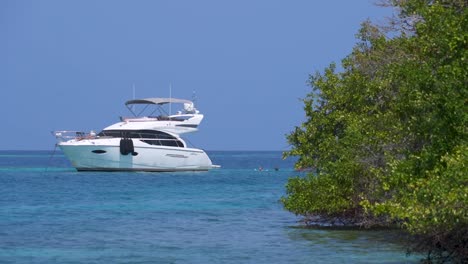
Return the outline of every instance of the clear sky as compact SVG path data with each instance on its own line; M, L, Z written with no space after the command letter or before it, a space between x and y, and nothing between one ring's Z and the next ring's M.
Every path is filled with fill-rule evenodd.
M309 74L320 71L332 62L338 62L348 54L356 41L355 35L364 19L383 22L392 10L376 6L372 0L295 0L291 1L281 0L98 0L0 0L0 111L1 115L0 150L52 150L56 141L49 131L56 130L99 130L118 121L119 116L128 114L123 102L132 98L134 84L137 98L156 97L169 97L169 88L172 83L172 97L191 99L195 90L197 101L197 107L205 116L199 131L188 138L197 147L209 150L284 150L289 147L284 136L305 119L301 100L310 90L306 84Z

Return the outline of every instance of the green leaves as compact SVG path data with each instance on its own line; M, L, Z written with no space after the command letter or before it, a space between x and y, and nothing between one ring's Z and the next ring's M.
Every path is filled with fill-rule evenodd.
M297 214L317 218L346 220L350 223L359 223L365 218L368 225L385 225L397 223L411 232L433 238L434 234L451 234L447 237L464 237L457 234L457 230L468 230L468 205L467 137L468 111L467 107L468 89L467 63L468 13L465 1L433 1L411 0L392 2L399 8L402 25L410 21L412 35L404 28L401 33L389 38L376 26L367 21L363 23L358 36L359 40L351 54L342 61L343 72L337 72L333 63L321 73L311 75L309 81L312 90L303 101L307 120L286 137L293 148L284 156L300 156L296 166L300 168L316 168L318 173L289 180L287 187L287 196L282 198L285 208ZM441 246L439 252L450 251L447 247ZM438 241L440 246L444 244L443 239Z

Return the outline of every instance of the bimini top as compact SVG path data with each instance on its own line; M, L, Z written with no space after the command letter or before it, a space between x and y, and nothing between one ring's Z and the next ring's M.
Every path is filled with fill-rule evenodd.
M146 98L144 99L136 99L130 100L125 103L125 105L138 104L152 104L161 105L169 103L180 103L193 104L193 102L188 100L183 99L171 98Z

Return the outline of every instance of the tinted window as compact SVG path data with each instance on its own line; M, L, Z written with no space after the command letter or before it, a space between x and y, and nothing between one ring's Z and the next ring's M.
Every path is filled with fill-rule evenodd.
M174 137L169 134L159 131L147 130L131 130L133 131L125 130L104 130L98 134L98 136L105 137L116 137L121 138L125 137L130 138L161 139L175 139L175 137Z
M161 145L160 141L158 140L143 140L141 141L151 145Z
M164 146L179 147L184 147L183 143L181 141L177 140L173 139L175 140L141 140L144 142L151 145L160 145Z

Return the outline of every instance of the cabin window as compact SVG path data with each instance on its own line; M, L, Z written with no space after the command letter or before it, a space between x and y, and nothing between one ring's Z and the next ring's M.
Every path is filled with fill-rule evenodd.
M167 133L161 131L147 130L104 130L98 134L99 137L130 138L141 139L141 141L151 145L155 145L177 147L185 147L183 143L175 137Z
M160 141L158 140L141 140L141 141L151 145L161 145Z
M163 146L179 147L183 147L182 141L181 143L179 140L162 140L161 142Z
M126 130L104 130L98 134L98 136L103 137L110 137L125 138L123 137L129 138L150 139L174 139L176 138L167 133L159 131L149 130L130 130L132 131Z
M141 141L151 145L167 146L176 147L184 147L184 145L181 141L174 139L172 140L141 140Z

